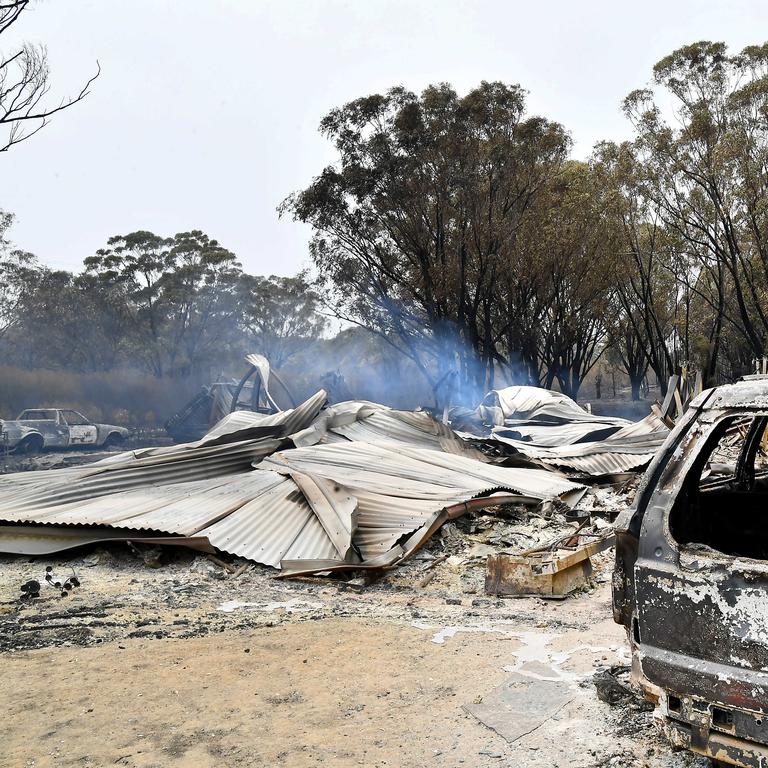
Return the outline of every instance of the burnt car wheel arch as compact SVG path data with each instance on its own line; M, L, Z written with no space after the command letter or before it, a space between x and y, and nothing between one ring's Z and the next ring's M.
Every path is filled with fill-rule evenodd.
M21 454L32 454L41 452L44 447L44 440L42 436L38 434L32 434L24 437L15 450L16 453Z
M125 438L122 434L113 431L108 434L104 441L103 445L106 447L110 447L121 446L125 442Z

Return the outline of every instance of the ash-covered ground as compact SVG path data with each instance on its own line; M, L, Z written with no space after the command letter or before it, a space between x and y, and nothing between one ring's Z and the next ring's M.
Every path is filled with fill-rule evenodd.
M0 559L0 663L6 692L0 737L7 766L326 766L664 766L671 768L708 765L684 753L673 753L655 729L649 708L625 688L629 656L623 629L612 623L610 607L611 552L596 556L592 584L566 600L500 599L484 595L485 557L493 549L521 551L548 540L575 525L552 509L530 515L508 510L463 518L444 527L414 560L374 581L358 578L278 580L274 570L228 558L228 569L200 554L182 549L124 545L81 550L62 557ZM620 503L629 493L603 488L584 503L600 509ZM32 579L41 582L40 598L23 598L19 587ZM66 597L45 578L62 583L75 574L79 583Z

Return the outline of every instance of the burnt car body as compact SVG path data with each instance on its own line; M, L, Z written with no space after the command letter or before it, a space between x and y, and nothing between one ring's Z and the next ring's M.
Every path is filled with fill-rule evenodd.
M120 445L130 436L129 429L114 425L94 423L78 412L70 409L45 408L24 410L16 420L4 420L0 422L0 445L11 451L19 453L29 453L47 449L62 449L89 446L101 446Z
M626 627L632 652L633 676L656 706L656 715L673 744L729 765L768 767L768 461L765 457L768 420L768 377L750 377L743 381L704 392L696 398L651 463L632 507L617 519L616 560L613 583L613 618Z

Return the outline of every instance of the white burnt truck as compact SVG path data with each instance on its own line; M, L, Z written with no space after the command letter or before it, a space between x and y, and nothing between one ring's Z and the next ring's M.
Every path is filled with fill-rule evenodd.
M0 450L16 453L34 453L46 449L63 449L87 446L119 446L130 436L129 430L123 427L113 425L94 423L78 412L70 409L44 408L24 410L15 420L0 420Z

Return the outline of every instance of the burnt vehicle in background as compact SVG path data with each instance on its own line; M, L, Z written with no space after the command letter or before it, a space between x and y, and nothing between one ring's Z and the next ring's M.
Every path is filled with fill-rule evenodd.
M167 433L177 443L191 442L200 439L227 414L240 410L246 410L264 414L273 414L289 408L294 408L297 404L290 390L280 376L272 369L268 360L260 354L248 354L245 359L249 364L249 368L240 380L219 381L204 387L176 413L169 418L164 425ZM270 386L278 391L274 397L270 390Z
M89 446L120 446L130 435L129 430L119 426L92 422L80 413L70 409L48 408L26 409L14 420L0 420L0 448L16 453L34 453L46 449L62 449Z
M673 744L711 758L719 764L768 767L768 460L766 456L766 429L768 425L768 377L749 377L738 383L703 392L693 402L650 465L633 506L617 519L613 604L614 619L626 627L632 651L632 675L656 707L656 715Z

